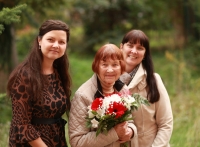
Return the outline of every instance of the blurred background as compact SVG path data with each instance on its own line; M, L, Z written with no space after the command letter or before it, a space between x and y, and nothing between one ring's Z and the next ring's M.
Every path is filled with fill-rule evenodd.
M161 76L170 96L174 118L174 128L170 143L172 147L200 147L200 101L200 75L199 77L200 69L200 0L170 0L166 1L154 0L69 0L50 0L46 1L42 0L0 0L0 118L0 147L8 146L8 140L9 126L11 118L11 107L10 100L6 95L6 84L10 73L27 55L30 51L33 41L37 35L40 26L46 19L59 19L65 22L69 25L71 33L69 44L67 49L70 62L70 70L73 82L72 89L72 98L74 93L81 84L91 77L93 73L91 67L92 61L95 53L99 47L106 43L115 43L118 47L125 33L132 29L140 29L146 33L149 38L155 69Z

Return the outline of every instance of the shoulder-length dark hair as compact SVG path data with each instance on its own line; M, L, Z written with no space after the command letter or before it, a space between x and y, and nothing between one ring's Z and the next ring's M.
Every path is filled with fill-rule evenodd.
M68 43L70 35L70 30L67 24L59 20L48 20L43 23L39 29L39 34L35 39L33 44L32 49L29 55L19 66L14 69L9 78L7 86L7 92L9 96L10 96L12 89L12 85L13 85L16 78L21 75L23 71L26 71L28 75L32 89L32 93L34 98L36 98L36 99L40 97L40 94L46 82L46 80L43 75L42 72L42 66L43 56L41 51L39 48L38 38L42 38L47 32L54 30L62 30L66 32L67 38L67 43ZM69 73L69 62L68 57L66 51L65 54L61 57L55 60L53 64L54 67L57 71L61 79L62 84L66 95L67 97L67 105L70 110L70 106L71 86L71 77ZM66 43L66 47L67 49L67 45Z
M121 70L121 74L125 72L125 63L122 51L115 45L113 44L106 44L102 46L97 52L95 56L92 64L92 68L93 72L97 73L98 75L99 73L99 65L101 60L106 61L107 59L118 60L120 61Z
M154 68L152 59L150 49L149 40L145 33L140 30L132 30L125 34L125 35L122 40L122 44L124 44L128 42L132 44L140 43L146 50L145 53L144 57L142 61L143 68L146 70L147 74L147 76L146 81L148 86L147 89L147 97L151 103L157 102L159 100L160 96L157 86L156 81L154 74Z

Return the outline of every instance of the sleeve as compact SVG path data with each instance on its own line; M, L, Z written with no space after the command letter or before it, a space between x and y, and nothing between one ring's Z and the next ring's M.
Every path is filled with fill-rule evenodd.
M156 137L153 142L152 147L156 147L161 146L165 147L169 145L168 144L170 140L173 128L173 117L172 110L169 97L166 89L159 75L157 74L155 74L155 75L157 82L158 89L160 94L160 98L158 102L156 102L156 122L158 126L158 131Z
M23 76L18 76L14 82L12 86L11 91L12 111L12 119L10 131L10 141L13 141L17 143L26 143L36 139L40 136L40 133L36 131L33 125L31 125L32 111L31 95L29 90L30 84L28 79L26 75L25 77L25 73L23 73Z
M87 115L87 108L89 104L87 97L83 96L80 92L76 92L71 102L71 107L69 117L69 131L70 143L72 147L99 147L106 146L112 143L117 141L119 139L117 134L113 128L109 131L107 135L105 135L101 133L97 136L95 131L91 131L90 129L86 127L86 121L85 119Z
M134 133L134 135L131 139L131 147L138 147L138 138L137 129L134 123L133 124L134 120L133 118L133 120L129 120L128 123L128 127L130 127ZM127 90L129 90L127 86L128 85L124 85L122 90L119 92L123 92L121 93L125 92L126 94Z
M131 139L131 147L138 147L138 138L137 129L135 125L133 123L133 121L128 123L128 127L129 127L133 130L134 134L134 135Z

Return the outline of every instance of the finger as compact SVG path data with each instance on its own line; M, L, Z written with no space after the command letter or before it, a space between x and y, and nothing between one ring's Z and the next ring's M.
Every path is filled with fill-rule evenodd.
M119 140L118 142L121 143L125 143L126 141Z

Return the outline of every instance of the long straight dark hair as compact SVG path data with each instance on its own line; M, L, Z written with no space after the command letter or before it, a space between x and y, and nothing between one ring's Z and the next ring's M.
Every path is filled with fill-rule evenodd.
M42 91L46 82L47 82L42 73L42 66L43 56L41 51L39 48L38 37L42 38L47 32L54 30L62 30L66 32L67 38L67 42L69 41L70 33L70 32L69 28L67 24L59 20L46 20L41 26L39 30L39 34L35 39L33 44L32 49L28 57L17 67L16 67L10 75L7 86L7 93L10 97L11 94L13 85L16 79L20 76L25 72L29 79L29 83L31 88L31 93L35 99L39 98ZM67 105L68 109L70 109L71 83L71 77L69 73L69 63L67 54L65 51L65 54L61 57L55 60L53 64L54 67L57 71L61 80L67 99Z
M157 102L159 100L160 96L156 82L156 80L154 74L154 68L151 55L149 41L148 37L145 34L145 33L140 30L132 30L125 34L125 36L123 38L121 43L124 44L128 42L132 44L140 43L146 50L145 53L144 57L142 61L143 68L146 70L147 74L146 83L147 81L147 97L151 103Z

